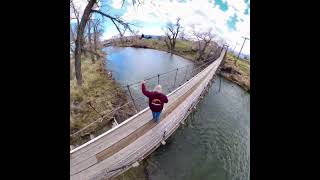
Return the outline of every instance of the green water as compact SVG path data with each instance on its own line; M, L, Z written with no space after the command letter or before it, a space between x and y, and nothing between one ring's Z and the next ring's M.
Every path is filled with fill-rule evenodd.
M187 118L186 125L181 125L179 129L167 140L167 144L157 149L148 159L149 163L147 168L150 179L155 180L165 179L186 180L224 179L235 180L249 179L250 169L250 95L239 87L222 78L220 94L218 92L219 80L210 88L209 92L203 100L198 105L196 110Z
M238 86L222 78L220 91L218 94L219 84L219 77L215 82L211 87L208 94L201 100L196 109L186 120L186 125L181 125L177 130L167 141L166 146L161 146L154 152L149 157L146 161L147 166L145 170L148 175L147 179L156 180L166 180L170 179L175 180L211 180L215 179L220 180L249 180L250 168L250 95ZM190 62L178 56L172 56L167 53L159 51L147 49L127 48L113 48L107 50L108 54L108 68L119 72L115 77L117 81L125 83L141 79L146 76L178 67L182 65L190 64Z

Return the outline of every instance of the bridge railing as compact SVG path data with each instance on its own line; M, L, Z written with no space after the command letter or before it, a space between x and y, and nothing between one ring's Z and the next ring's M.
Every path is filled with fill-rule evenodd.
M92 110L96 112L98 118L80 129L76 129L76 131L70 132L70 142L73 146L73 148L81 145L85 143L95 137L112 128L121 122L132 116L138 112L148 107L148 98L142 94L140 81L139 81L128 84L123 84L119 83L122 89L127 95L127 102L115 108L110 111L104 111L94 106L94 102L88 104ZM208 61L197 65L193 64L172 69L166 72L157 74L144 78L144 80L148 90L153 90L157 84L161 84L163 93L168 94L174 90L179 87L197 74L204 69L216 59ZM118 73L115 71L110 72L113 74Z

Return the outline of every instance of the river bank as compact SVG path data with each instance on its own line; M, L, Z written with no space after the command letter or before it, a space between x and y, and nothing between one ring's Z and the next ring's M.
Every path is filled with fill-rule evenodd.
M152 49L164 51L170 53L165 43L165 42L155 39L135 39L133 40L128 40L124 41L114 40L112 44L113 46L124 47L147 48L150 49ZM182 57L191 61L194 61L196 57L196 51L192 50L192 46L189 41L177 40L174 54Z
M236 66L235 63L236 58L235 56L228 53L226 56L226 57L219 68L220 68L222 76L230 81L235 83L244 89L245 91L250 92L250 62L248 61L242 60L238 60Z
M70 79L70 135L71 135L93 122L98 120L103 114L103 121L92 124L88 128L77 134L70 137L70 145L78 146L89 140L90 140L90 135L96 136L112 128L112 122L116 119L118 124L134 114L134 109L130 106L122 108L118 111L110 114L109 112L127 102L127 98L125 92L123 92L112 77L111 73L108 72L105 67L105 54L104 55L101 50L101 57L93 63L89 57L82 57L82 69L83 83L82 87L77 87L74 72L74 61L72 58L70 64L71 68Z
M236 57L227 52L226 57L220 67L219 67L221 71L221 75L227 79L237 84L241 87L248 92L250 92L250 62L240 59L237 61L237 65L234 64ZM157 39L141 39L135 38L137 39L129 39L121 41L119 40L112 40L112 46L125 47L146 48L164 51L170 53L164 41ZM197 51L192 42L185 40L177 40L174 54L197 63L196 59L197 55Z

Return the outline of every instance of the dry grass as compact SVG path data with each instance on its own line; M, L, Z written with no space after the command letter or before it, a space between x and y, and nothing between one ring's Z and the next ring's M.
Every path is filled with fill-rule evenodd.
M240 59L237 61L237 65L234 64L235 62L236 57L228 53L224 62L224 63L221 68L223 73L222 74L224 77L236 83L242 87L247 91L250 91L250 63L251 62Z
M147 48L165 51L168 52L168 49L164 41L163 41L156 39L137 39L133 41L122 41L124 42L117 41L115 45L118 46L143 48ZM196 56L197 55L195 51L192 51L192 45L190 41L178 40L176 42L175 50L174 54L175 54L190 60L193 61L195 60Z
M102 114L107 114L113 109L125 103L126 101L126 96L124 92L120 89L110 75L106 72L104 62L103 60L97 60L94 64L87 58L83 58L82 63L82 74L84 82L81 88L76 85L76 80L74 75L74 64L72 59L71 64L72 76L70 79L70 134L72 134L86 126L92 122L102 117L92 109L86 102L90 102L95 109ZM87 140L89 134L96 135L111 128L110 120L116 115L111 113L103 122L96 123L89 128L82 132L77 136L70 138L70 144L78 144L82 142ZM128 117L132 115L133 113L132 107L124 108L122 113ZM118 122L124 119L118 119L117 118Z

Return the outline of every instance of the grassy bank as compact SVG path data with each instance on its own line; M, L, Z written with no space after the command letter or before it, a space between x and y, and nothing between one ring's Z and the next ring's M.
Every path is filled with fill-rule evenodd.
M240 59L238 61L236 66L234 63L236 57L228 52L226 58L220 67L222 71L221 75L227 79L237 84L247 91L250 91L250 62ZM113 45L121 47L128 47L147 48L165 51L168 52L168 49L164 41L156 39L136 39L134 40L114 41ZM197 52L196 47L191 41L183 40L177 40L174 54L178 55L182 57L190 60L196 63Z
M71 59L70 96L70 135L78 131L97 119L102 117L89 106L88 102L101 114L106 116L102 122L95 123L91 126L77 135L70 137L70 145L78 145L90 139L90 134L95 136L111 128L114 117L119 123L130 116L134 114L133 108L131 106L125 107L115 113L109 114L113 109L127 102L127 98L125 94L108 73L105 68L104 58L101 58L94 63L88 58L84 57L82 59L82 74L84 82L81 88L76 85L76 80L74 74L74 60Z
M147 48L159 50L168 52L167 46L166 46L165 42L157 39L134 39L136 40L131 40L120 42L122 41L117 41L113 44L116 46L123 47L130 47L143 48ZM174 54L178 55L186 59L193 61L195 60L196 56L197 55L195 50L191 50L193 49L192 43L190 41L182 40L177 40Z
M239 59L235 66L235 62L237 58L233 55L229 53L227 53L225 60L224 60L222 65L220 67L221 71L221 75L227 79L237 84L247 91L250 92L250 62L245 60Z

